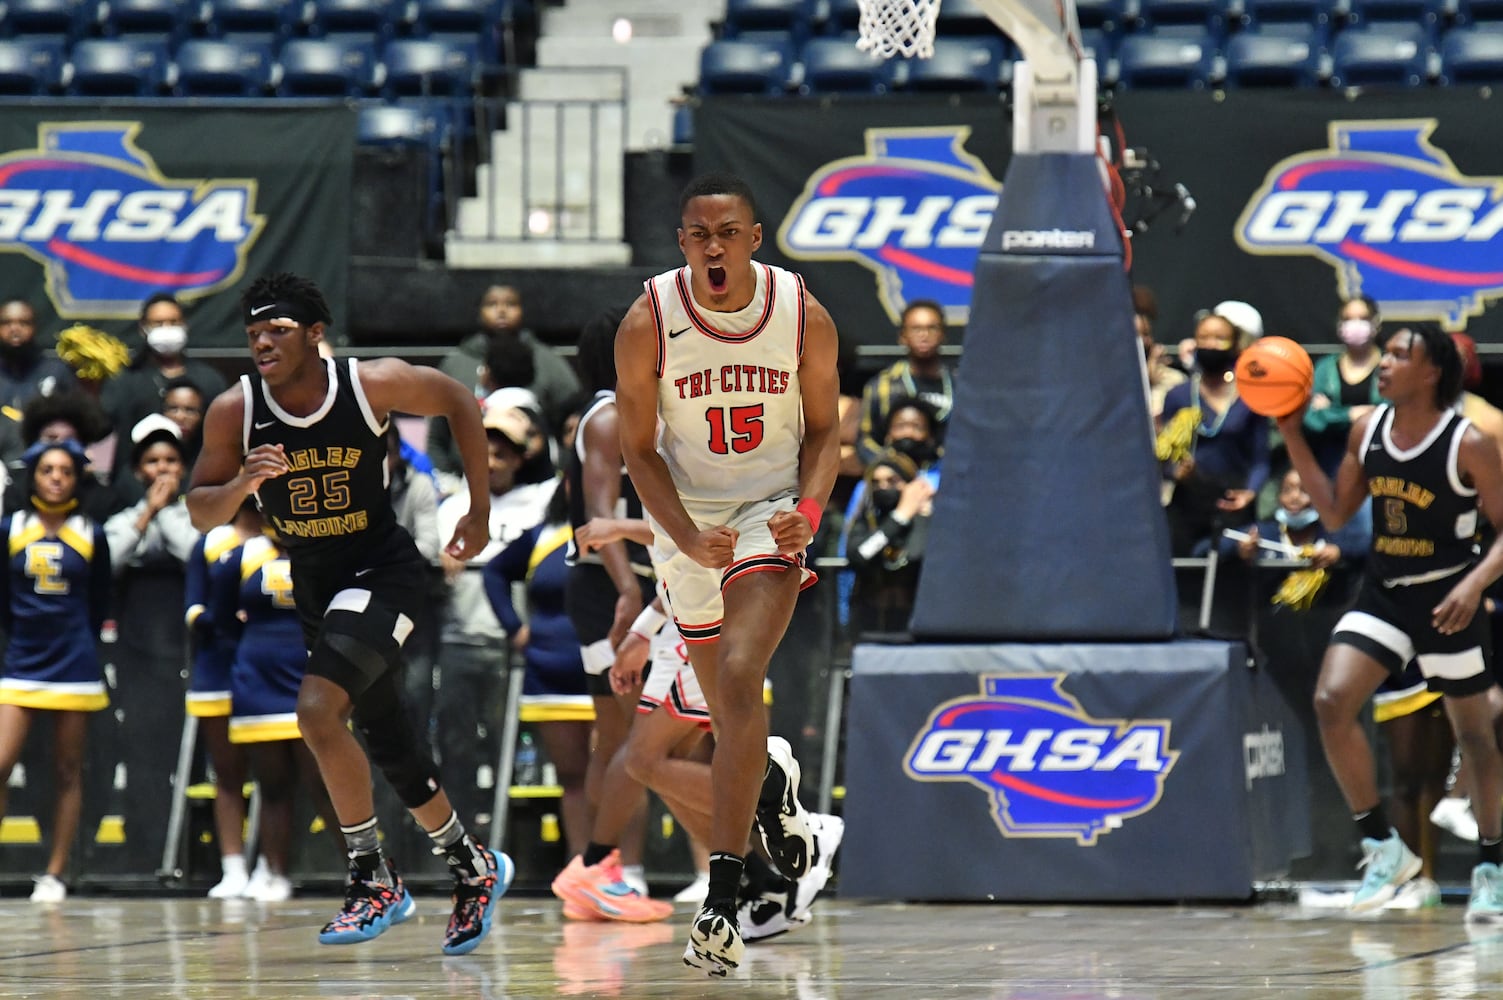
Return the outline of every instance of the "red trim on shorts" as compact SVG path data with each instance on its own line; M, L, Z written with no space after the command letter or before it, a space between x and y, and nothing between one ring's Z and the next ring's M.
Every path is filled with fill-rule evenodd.
M681 636L685 643L692 644L711 642L718 640L723 619L709 623L696 625L686 625L675 617L675 624Z

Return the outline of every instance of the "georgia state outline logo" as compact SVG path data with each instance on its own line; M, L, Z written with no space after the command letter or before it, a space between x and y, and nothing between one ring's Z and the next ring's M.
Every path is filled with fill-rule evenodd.
M254 213L258 182L252 179L166 178L150 155L134 145L140 122L40 123L37 148L0 155L0 253L21 253L43 264L48 294L62 317L135 318L141 301L154 292L169 291L183 300L192 300L233 285L243 273L246 255L264 226L265 218Z
M1160 800L1164 784L1180 753L1169 748L1170 724L1167 720L1092 719L1075 699L1061 691L1062 674L988 675L981 679L981 696L955 699L939 705L915 738L904 760L904 771L916 781L967 781L989 792L994 804L993 817L1004 837L1074 838L1081 846L1093 846L1098 836L1121 826L1123 821L1151 810Z
M1437 321L1449 329L1460 329L1503 291L1503 178L1466 176L1428 139L1437 126L1437 119L1338 121L1329 124L1329 149L1298 154L1275 164L1244 210L1234 230L1238 245L1254 255L1305 255L1324 259L1336 269L1341 297L1368 294L1390 318Z
M968 321L976 259L995 210L1001 186L981 161L963 149L971 130L966 125L930 128L873 128L865 131L866 154L835 160L814 171L778 231L778 245L785 255L796 260L847 260L862 264L877 275L880 301L895 324L908 302L927 298L941 303L948 323L963 324Z

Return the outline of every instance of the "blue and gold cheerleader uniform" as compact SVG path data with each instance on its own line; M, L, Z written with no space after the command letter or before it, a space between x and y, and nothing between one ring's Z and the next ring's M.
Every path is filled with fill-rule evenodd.
M239 626L237 620L219 621L210 607L217 577L229 572L227 565L230 554L241 545L240 532L232 525L221 525L199 538L185 567L185 619L193 649L188 692L186 696L186 712L193 717L228 717L231 713L231 675Z
M0 530L8 540L9 565L4 577L6 592L0 600L0 618L9 635L0 682L0 702L32 709L67 711L100 711L110 704L95 644L108 611L111 582L109 551L102 527L83 515L72 514L52 536L35 512L22 509L0 520Z
M231 673L232 709L228 734L232 743L268 742L297 739L301 736L296 717L296 704L308 657L301 624L294 599L290 562L272 538L262 535L251 538L225 557L226 572L217 579L213 612L217 620L242 622Z

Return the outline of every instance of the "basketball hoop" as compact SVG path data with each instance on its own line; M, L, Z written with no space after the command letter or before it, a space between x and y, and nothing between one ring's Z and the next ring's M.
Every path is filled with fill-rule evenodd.
M858 0L860 11L858 48L872 53L874 58L888 58L895 56L932 58L936 21L940 0Z

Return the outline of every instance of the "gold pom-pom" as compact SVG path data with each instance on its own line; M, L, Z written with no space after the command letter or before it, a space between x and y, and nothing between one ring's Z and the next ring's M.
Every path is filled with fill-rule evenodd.
M1190 456L1192 444L1202 416L1201 409L1193 407L1187 407L1177 412L1158 434L1155 443L1156 455L1159 461L1179 462Z
M1284 605L1295 611L1308 611L1314 604L1328 583L1330 575L1325 568L1309 568L1291 572L1285 579L1271 600L1272 605ZM1299 554L1301 558L1309 559L1314 553L1315 547L1308 545L1302 547Z
M129 350L122 341L100 330L81 323L68 328L60 333L56 351L59 357L73 369L80 379L91 381L103 381L112 377L124 369L130 360Z

